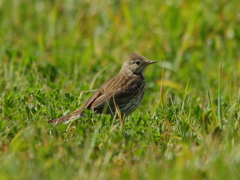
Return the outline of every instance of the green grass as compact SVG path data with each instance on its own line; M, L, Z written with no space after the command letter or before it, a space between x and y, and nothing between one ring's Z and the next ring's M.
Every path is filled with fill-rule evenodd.
M238 0L202 1L146 1L104 1L88 0L84 1L36 0L2 0L0 4L0 135L0 179L103 179L113 179L239 179L240 175L240 63L240 18ZM107 115L95 115L91 112L86 112L87 116L69 125L62 124L55 126L47 124L47 121L79 108L93 93L88 90L95 90L119 71L122 63L132 51L139 53L151 60L159 60L160 62L148 68L145 75L148 88L142 106L128 117L123 128L119 125L119 121Z

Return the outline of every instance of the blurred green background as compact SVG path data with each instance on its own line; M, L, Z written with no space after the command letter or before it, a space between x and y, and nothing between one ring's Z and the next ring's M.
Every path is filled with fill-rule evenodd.
M240 88L240 0L165 0L161 1L139 0L64 0L0 0L0 133L1 137L0 148L0 179L57 179L114 179L194 179L239 179L239 153ZM97 89L106 81L117 74L122 64L133 50L151 60L159 60L157 64L150 66L145 73L148 88L142 104L139 108L128 120L123 131L109 116L90 116L92 120L85 119L79 124L75 124L69 129L67 125L49 126L46 122L63 114L75 110L92 94L82 92ZM98 122L102 123L100 129Z
M195 91L203 91L207 88L214 90L218 83L220 61L223 65L222 80L224 93L230 94L229 87L232 82L237 91L238 86L235 82L239 75L239 50L240 28L239 24L240 18L238 1L139 1L53 1L31 1L17 0L15 1L1 1L1 58L3 63L0 68L5 70L1 73L1 89L5 90L21 84L21 89L28 85L26 77L30 78L34 82L47 78L46 84L50 83L68 86L69 91L78 88L78 92L83 85L92 81L94 75L109 65L108 69L103 73L103 77L98 78L94 87L97 88L104 81L115 75L122 63L133 50L150 59L163 61L146 72L151 85L161 78L161 72L163 65L166 69L165 79L179 84L183 89L190 80L190 87L194 87Z

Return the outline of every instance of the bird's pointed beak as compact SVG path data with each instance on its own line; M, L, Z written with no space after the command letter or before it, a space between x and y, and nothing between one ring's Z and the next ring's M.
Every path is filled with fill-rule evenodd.
M157 61L149 61L148 60L147 65L153 64L159 62Z

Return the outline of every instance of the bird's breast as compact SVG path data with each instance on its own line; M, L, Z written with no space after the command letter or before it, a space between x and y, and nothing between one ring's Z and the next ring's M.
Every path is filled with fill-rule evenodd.
M128 99L128 100L129 101L124 104L120 105L120 107L119 107L123 115L124 114L128 115L137 109L141 103L145 93L146 87L145 83L142 83L141 87L136 90L134 95L133 97Z

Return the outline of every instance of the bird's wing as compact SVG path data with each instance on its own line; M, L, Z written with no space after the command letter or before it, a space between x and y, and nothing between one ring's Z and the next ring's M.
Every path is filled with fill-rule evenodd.
M127 103L125 102L131 99L140 92L143 84L141 83L143 82L133 82L135 83L131 83L127 88L108 91L107 92L102 94L99 96L91 103L90 108L90 109L94 109L95 111L100 112L107 106L111 108L114 108L115 105L113 104L115 103L119 106L121 106L122 103Z
M79 110L83 110L85 108L90 109L92 103L97 99L102 96L102 89L100 89L92 95Z

